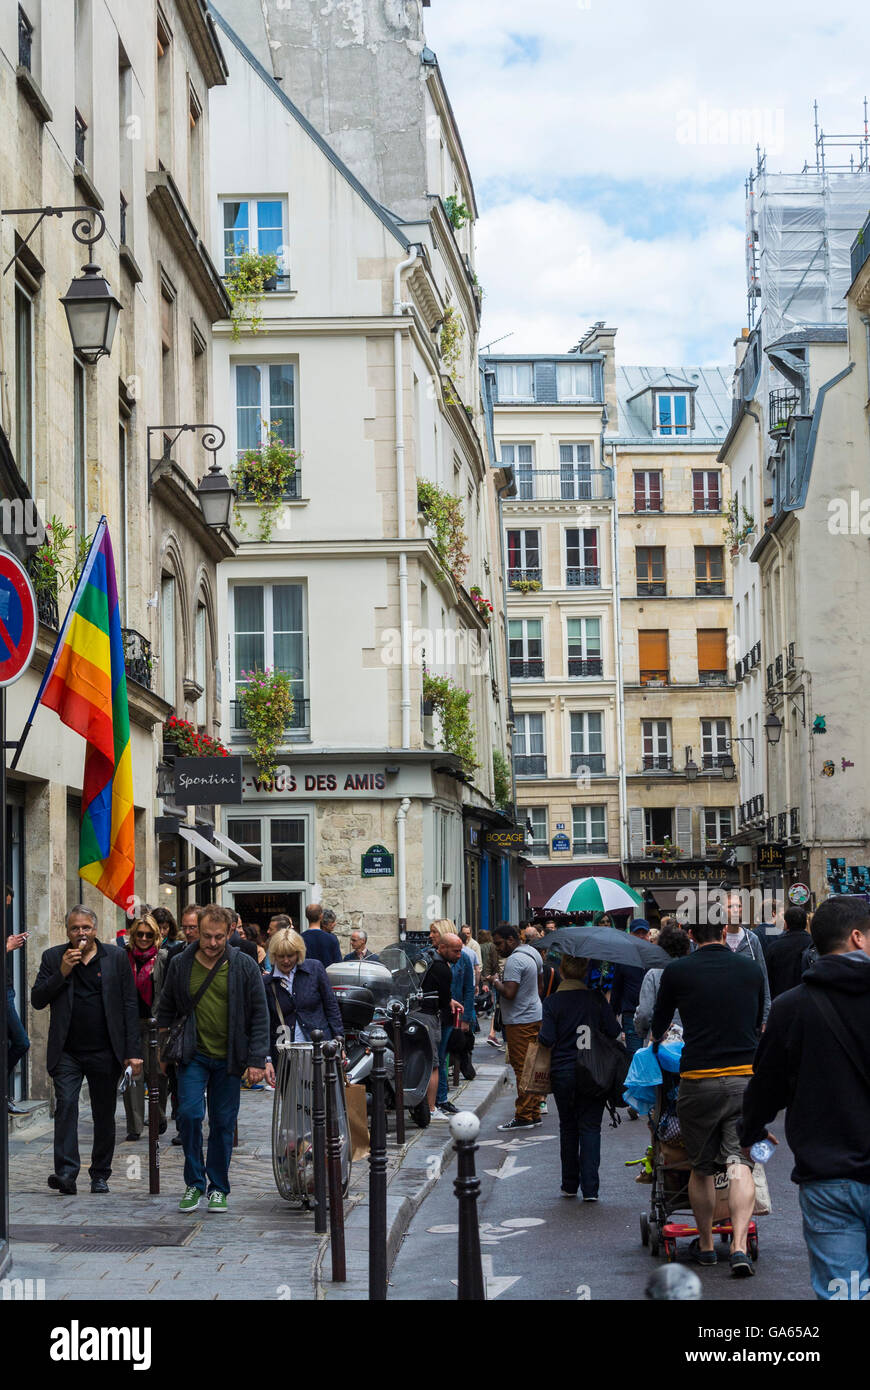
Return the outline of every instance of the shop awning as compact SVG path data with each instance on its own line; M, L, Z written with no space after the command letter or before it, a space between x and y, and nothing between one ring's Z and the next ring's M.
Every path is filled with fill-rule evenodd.
M529 896L531 908L535 910L543 907L550 897L565 884L575 879L591 876L621 878L620 865L612 863L597 864L541 865L535 864L527 868L524 877L524 889Z
M208 840L190 827L185 825L180 825L178 831L179 835L194 847L213 861L217 866L233 868L237 867L234 860L220 850Z
M261 862L247 850L236 844L230 837L213 831L214 841L245 864L256 867L261 867Z

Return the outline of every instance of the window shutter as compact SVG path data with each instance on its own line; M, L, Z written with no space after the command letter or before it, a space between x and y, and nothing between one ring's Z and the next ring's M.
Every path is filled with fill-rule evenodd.
M710 671L723 672L727 670L727 630L697 630L698 664L699 671Z
M630 807L628 811L629 833L629 858L636 859L643 857L644 841L644 826L643 807Z
M645 475L641 473L634 473L635 510L643 510L645 503Z
M660 509L662 496L662 475L658 472L648 474L649 482L650 506L654 509Z
M693 474L693 504L696 511L704 509L704 487L705 473L696 471Z
M687 806L677 806L675 810L676 834L676 844L683 857L692 857L693 851L692 822L692 808Z
M639 662L640 670L668 670L668 634L665 629L655 631L642 631L638 633L639 645Z
M591 566L598 566L598 534L597 529L585 529L583 533L584 551L584 565Z

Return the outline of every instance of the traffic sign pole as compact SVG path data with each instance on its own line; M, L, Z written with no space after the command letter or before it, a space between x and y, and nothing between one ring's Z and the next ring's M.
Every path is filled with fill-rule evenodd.
M5 887L7 879L6 749L6 686L0 686L0 887L3 891L3 917L2 948L0 952L0 1099L2 1106L2 1137L0 1141L0 1277L2 1277L11 1261L9 1230L9 1172L8 1117L9 1083L7 1064L8 1036L7 1000L8 954L6 950L7 916Z

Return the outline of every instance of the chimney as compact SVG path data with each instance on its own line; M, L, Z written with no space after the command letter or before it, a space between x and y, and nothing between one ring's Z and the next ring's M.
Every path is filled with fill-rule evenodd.
M742 329L741 336L734 340L735 358L735 365L736 371L740 369L745 358L748 345L749 331L746 327Z
M603 369L604 395L608 416L607 433L615 433L618 428L618 415L615 370L615 344L616 328L607 327L603 321L597 321L585 334L573 350L584 353L597 352L604 355Z

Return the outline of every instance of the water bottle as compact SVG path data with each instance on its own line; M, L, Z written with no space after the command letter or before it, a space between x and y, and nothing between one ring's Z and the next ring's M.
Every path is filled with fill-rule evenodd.
M767 1163L774 1151L774 1145L766 1139L754 1143L750 1149L750 1156L754 1162L762 1164L762 1165Z

